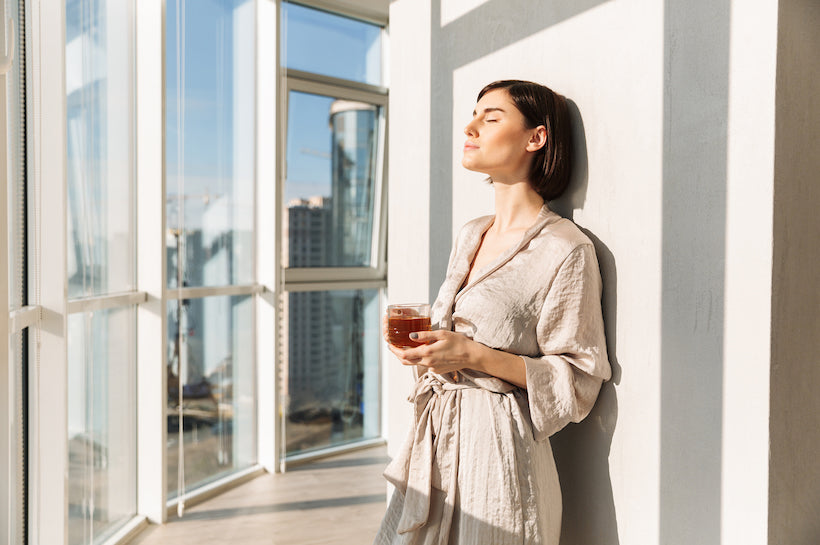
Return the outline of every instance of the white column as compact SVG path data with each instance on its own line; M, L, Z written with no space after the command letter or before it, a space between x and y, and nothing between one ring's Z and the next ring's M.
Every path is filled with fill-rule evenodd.
M141 0L136 3L137 31L137 189L137 289L148 293L148 301L138 306L137 317L138 447L138 512L156 523L164 522L166 517L166 383L167 336L166 319L165 184L164 159L165 144L163 100L165 87L164 70L165 17L163 0Z
M431 224L430 211L430 149L429 145L431 96L431 66L430 37L431 5L430 1L398 0L390 4L390 20L402 22L390 27L391 52L390 93L389 99L390 117L388 132L389 149L409 152L391 153L388 168L388 302L428 302L430 266L429 229ZM411 371L398 364L394 356L382 344L382 375L383 429L390 455L395 455L403 440L412 417L411 406L406 399L412 380ZM407 233L413 233L413 251L407 251Z
M752 2L734 1L731 7L729 106L727 154L726 245L724 310L723 401L721 495L721 543L768 544L769 387L771 353L772 241L775 121L775 75L776 71L778 2L774 0L760 0Z
M256 0L256 131L255 214L256 218L255 247L256 283L265 288L256 305L257 419L257 461L271 473L279 467L277 456L280 431L279 402L276 376L278 365L276 358L278 334L276 315L279 292L279 241L276 235L279 216L277 206L277 119L278 35L278 2L271 0Z
M32 113L30 130L33 143L33 173L35 208L40 209L33 219L35 223L34 252L39 254L41 276L34 286L35 294L39 288L40 302L43 308L41 327L33 332L29 411L29 462L30 474L29 497L31 542L38 545L58 545L67 543L67 400L66 231L66 210L65 11L64 2L57 0L42 0L32 4Z

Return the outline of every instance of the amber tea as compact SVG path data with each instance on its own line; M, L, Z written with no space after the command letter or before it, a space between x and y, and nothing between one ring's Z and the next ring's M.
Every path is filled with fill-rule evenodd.
M428 304L407 304L403 305L388 305L388 325L387 323L388 342L395 346L403 348L409 348L418 346L424 343L410 339L409 334L413 332L424 331L429 331L431 327Z

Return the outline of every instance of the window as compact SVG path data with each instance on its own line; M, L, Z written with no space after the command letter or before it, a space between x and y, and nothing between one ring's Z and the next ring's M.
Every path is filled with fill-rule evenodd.
M293 176L274 179L273 160L256 162L257 135L266 124L265 139L273 140L275 115L263 123L256 109L256 85L270 85L275 62L257 72L256 56L271 58L271 43L257 44L255 28L278 14L252 0L183 0L138 4L136 0L50 0L24 13L28 1L6 0L18 39L14 61L5 77L4 153L0 157L9 179L1 236L10 242L0 284L7 311L0 326L8 335L0 370L9 379L0 391L0 435L16 438L0 459L3 506L0 523L13 543L39 542L93 545L130 533L148 518L162 520L172 505L259 470L258 457L271 470L276 464L274 421L275 346L284 346L292 373L289 402L288 452L294 454L379 437L379 320L385 276L382 180L386 97L381 66L385 32L381 26L292 4L283 6L298 32L291 35L291 52L308 47L281 70L286 76L279 138L288 138ZM350 62L339 64L302 40L322 29ZM278 211L274 219L256 217L256 209ZM256 223L264 224L265 240L257 240ZM287 190L293 206L282 200Z
M379 383L378 354L381 336L379 301L379 289L351 289L349 290L286 291L285 319L288 325L286 348L290 364L287 371L288 417L286 424L286 449L292 454L379 436Z
M378 398L381 290L385 281L383 222L383 155L385 131L386 90L382 85L382 52L385 30L378 25L286 2L282 3L282 60L285 76L286 99L285 170L282 176L282 264L286 278L282 320L287 331L282 344L282 386L285 396L285 454L292 459L318 450L376 438L380 435Z
M254 325L254 133L254 3L250 0L177 0L166 3L166 223L168 352L167 357L167 497L181 498L199 486L256 463Z
M284 65L289 69L378 86L383 84L382 65L383 29L378 25L332 14L294 3L286 2L282 4L284 24L282 38Z
M68 297L67 338L68 544L89 544L103 541L136 514L136 346L134 184L134 105L135 71L133 3L112 0L72 0L66 3L65 33L66 175L66 247Z

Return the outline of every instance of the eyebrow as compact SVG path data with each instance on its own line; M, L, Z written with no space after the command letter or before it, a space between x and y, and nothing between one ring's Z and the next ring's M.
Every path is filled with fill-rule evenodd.
M487 113L496 111L500 112L505 113L505 110L499 107L488 107L483 110L483 114L488 114ZM474 110L472 114L474 118L477 114L478 113Z

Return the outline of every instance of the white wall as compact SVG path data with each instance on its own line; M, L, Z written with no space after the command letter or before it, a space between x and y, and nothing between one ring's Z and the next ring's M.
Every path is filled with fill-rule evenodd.
M429 213L430 191L429 177L430 149L424 143L430 133L430 7L428 3L404 0L391 4L390 17L400 23L390 28L391 56L388 138L388 283L387 302L423 302L428 300L429 286L429 240L432 224ZM412 380L411 371L398 365L390 352L383 348L382 395L383 425L388 441L388 454L394 457L407 429L407 423L412 417L411 404L405 403Z
M494 79L515 78L540 81L573 100L579 168L569 192L553 207L579 224L595 241L605 285L604 310L614 375L587 421L556 434L553 442L564 490L563 543L607 545L767 543L769 341L771 282L776 0L665 2L646 0L599 0L535 2L520 0L394 0L390 7L391 44L389 266L389 300L433 299L443 277L453 235L467 219L492 212L492 189L477 175L459 167L463 134L479 88ZM387 434L390 454L395 453L409 426L409 374L385 354Z
M777 1L732 2L729 64L730 68L728 118L725 277L724 312L721 496L722 543L767 544L769 424L769 390L773 221L772 210L774 159L775 79L777 47Z

